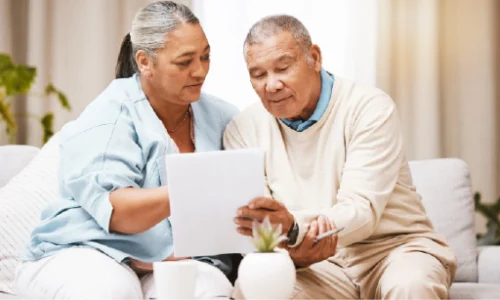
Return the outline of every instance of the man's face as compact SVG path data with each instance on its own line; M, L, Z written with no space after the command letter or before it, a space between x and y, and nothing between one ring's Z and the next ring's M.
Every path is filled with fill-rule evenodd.
M260 43L249 45L246 50L245 57L252 85L267 110L277 118L298 119L305 115L309 115L313 112L319 97L318 87L315 80L319 77L319 72L321 68L321 55L318 47L314 44L306 53L299 47L291 34L285 31L263 39ZM309 64L305 58L309 56Z

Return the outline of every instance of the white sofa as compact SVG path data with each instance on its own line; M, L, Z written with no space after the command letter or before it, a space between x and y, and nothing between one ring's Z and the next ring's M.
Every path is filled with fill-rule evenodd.
M463 161L456 159L436 159L438 160L415 161L410 163L415 184L430 217L437 231L445 236L457 254L459 265L456 277L451 292L451 299L500 299L500 247L492 246L476 249L474 206L468 168ZM10 178L15 177L9 184L0 189L0 299L16 298L12 293L12 276L16 263L16 255L32 228L37 222L37 217L44 202L51 201L57 194L56 180L57 176L56 166L58 161L57 155L52 154L58 146L57 136L39 152L36 148L25 146L0 146L0 187L6 184ZM45 198L33 205L30 198L40 196L42 193ZM20 212L11 208L22 203L24 212ZM9 240L15 232L19 237L14 243ZM11 224L7 222L23 222L27 224ZM42 180L51 184L37 184ZM1 211L10 208L9 212Z

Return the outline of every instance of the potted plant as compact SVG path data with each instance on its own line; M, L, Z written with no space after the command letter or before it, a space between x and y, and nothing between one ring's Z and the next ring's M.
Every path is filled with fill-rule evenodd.
M475 210L483 215L487 220L487 232L484 234L477 234L478 245L482 246L487 245L500 245L500 222L499 218L500 210L500 198L494 203L485 204L481 202L481 194L477 191L474 196Z
M243 259L238 270L238 282L240 290L246 299L289 299L294 289L296 278L296 272L294 264L287 251L281 250L276 250L276 247L287 238L281 235L282 231L281 225L274 228L266 216L262 223L254 222L252 231L253 235L252 241L258 252L247 254Z
M14 64L10 56L4 53L0 53L0 124L4 123L6 133L9 137L11 143L14 142L17 126L16 118L26 117L33 118L39 121L43 129L43 143L47 142L54 133L53 126L54 115L50 112L42 116L38 116L27 113L22 115L15 115L12 111L12 104L15 96L27 95L38 98L46 98L52 95L55 95L63 108L69 111L71 108L66 96L51 83L47 84L43 92L39 94L30 93L32 84L35 80L37 72L35 67L19 64Z

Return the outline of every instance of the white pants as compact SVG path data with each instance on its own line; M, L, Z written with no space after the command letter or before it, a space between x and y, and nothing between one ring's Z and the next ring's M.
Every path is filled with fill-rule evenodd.
M154 299L156 294L153 274L149 273L139 278L131 268L124 264L120 264L108 256L94 249L79 247L73 247L62 251L56 254L37 261L24 262L18 268L16 278L16 294L22 298L49 299ZM218 268L202 262L197 262L199 266L195 292L195 298L202 299L225 297L230 297L233 287L226 277Z

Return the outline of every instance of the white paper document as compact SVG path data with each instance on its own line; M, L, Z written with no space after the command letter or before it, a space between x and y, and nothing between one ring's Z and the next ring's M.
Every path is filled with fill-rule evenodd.
M259 149L244 149L238 150L206 152L183 154L172 154L166 156L167 183L169 192L171 215L170 219L172 226L174 245L174 253L175 257L214 255L229 253L247 253L254 252L255 248L248 237L242 235L237 232L234 220L238 208L247 205L250 200L264 195L264 152Z

